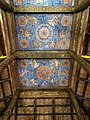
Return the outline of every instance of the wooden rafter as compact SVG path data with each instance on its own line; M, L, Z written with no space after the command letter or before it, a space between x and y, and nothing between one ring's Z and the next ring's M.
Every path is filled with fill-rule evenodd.
M89 5L90 7L90 0L82 0L84 1L79 4L75 6L74 11L75 12L79 12L85 10Z
M0 8L4 10L9 12L13 12L14 10L13 6L12 6L4 1L5 0L0 0Z

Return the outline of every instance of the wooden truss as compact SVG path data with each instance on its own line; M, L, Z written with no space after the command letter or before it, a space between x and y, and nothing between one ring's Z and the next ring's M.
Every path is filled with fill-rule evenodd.
M75 77L76 72L78 75L81 67L88 73L86 74L90 74L90 64L87 62L82 58L81 57L81 46L85 35L85 31L86 31L85 27L87 24L88 15L89 11L88 11L87 7L90 6L90 0L86 0L81 3L81 2L74 6L70 7L57 7L49 6L51 7L43 6L45 7L40 6L28 7L29 6L23 7L14 7L11 5L7 3L2 0L0 0L0 3L1 13L4 17L4 23L5 21L5 14L9 20L10 20L10 15L8 14L12 14L12 18L14 19L14 13L23 13L21 12L30 13L38 13L36 12L45 13L71 13L75 14L74 19L74 24L76 24L75 28L74 26L72 32L75 33L72 37L71 50L67 51L18 51L17 48L13 48L15 47L15 45L17 46L16 38L13 38L12 35L6 33L6 36L10 36L9 37L7 40L6 44L9 45L9 40L12 40L13 45L11 44L12 51L10 51L10 46L8 46L7 50L9 51L9 53L7 52L7 55L8 57L0 63L0 74L2 74L3 70L9 66L11 73L12 78L15 82L16 79L15 74L17 75L13 67L15 67L15 60L18 58L69 58L73 60L74 62L72 74L71 79L76 82L76 88L78 84L78 79L76 75ZM72 89L74 85L69 85L69 87L64 87L46 88L42 87L30 88L21 87L16 84L16 91L6 111L4 116L4 120L9 120L11 115L12 115L13 108L16 106L16 110L15 119L17 116L17 100L19 99L21 91L38 91L42 90L47 91L65 91L68 93L72 104L71 103L71 111L72 109L72 105L74 106L75 110L79 120L85 120L84 116L78 103L76 97L78 97L78 95L76 95L77 88L74 90L72 90ZM55 108L54 101L54 97L52 97L53 102L52 107L53 105L53 114L52 112L53 120L54 120L54 115L55 117L54 110L54 106ZM36 102L34 101L35 102L34 107L34 120L35 120L36 114ZM90 82L87 77L87 79L80 79L85 82ZM15 29L15 24L12 20L14 29ZM5 30L11 32L12 31L10 27L9 30ZM83 96L81 99L88 99ZM80 39L79 40L77 43L76 39ZM34 97L33 99L35 100L38 99ZM74 113L73 112L71 116L73 116ZM4 12L5 10L7 12L5 13ZM82 23L79 22L82 20ZM8 12L10 12L11 13L6 13ZM9 25L11 24L9 23L8 23ZM82 25L86 24L85 25L85 26ZM2 81L5 82L5 81L6 80ZM2 23L4 24L3 21ZM7 99L6 97L5 99ZM31 99L30 97L29 99ZM77 3L77 0L76 1ZM14 47L13 46L14 44ZM17 78L18 80L18 77Z

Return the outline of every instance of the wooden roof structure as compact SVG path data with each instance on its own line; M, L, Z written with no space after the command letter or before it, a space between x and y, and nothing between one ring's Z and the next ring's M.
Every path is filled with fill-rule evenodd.
M85 59L80 56L85 55L90 55L90 4L90 0L76 0L75 2L75 6L54 6L22 6L24 7L17 6L13 6L11 1L7 0L0 0L0 45L3 49L0 49L1 53L0 54L5 55L8 57L5 59L0 60L0 96L1 94L0 103L0 120L18 120L22 119L24 120L28 119L33 120L84 120L89 120L90 118L90 59ZM17 13L70 13L74 14L74 17L72 31L72 40L70 44L70 50L58 51L60 50L52 51L19 51L18 48L17 37L16 32L16 28L14 16ZM16 60L19 58L33 58L31 59L38 58L68 58L72 59L73 63L71 70L70 78L70 82L68 87L57 87L53 88L47 87L21 87L18 78L19 80L17 69L17 64ZM64 111L64 106L66 109L66 111ZM28 110L25 111L24 108ZM45 112L45 108L46 106L46 110ZM41 117L44 116L44 118Z

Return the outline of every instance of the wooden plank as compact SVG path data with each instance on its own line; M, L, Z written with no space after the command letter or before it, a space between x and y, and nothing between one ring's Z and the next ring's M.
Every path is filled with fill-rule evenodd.
M75 95L69 87L68 92L70 96L75 109L78 117L78 120L85 120L84 116L79 105L75 96Z
M9 120L13 109L16 103L19 96L20 92L21 91L17 90L13 97L9 106L5 113L4 118L3 120Z
M83 0L81 3L75 6L74 12L79 12L84 10L90 6L90 0Z
M9 12L13 12L14 10L13 6L7 3L3 0L0 0L0 8L4 10Z
M6 67L16 58L16 54L14 54L8 57L6 58L8 59L6 59L0 63L0 75Z
M70 7L64 6L22 6L24 7L20 6L18 7L14 7L14 13L21 12L25 13L23 12L27 13L31 13L29 12L36 13L40 12L45 13L50 13L54 12L63 13L74 13L71 11L74 11L74 6L68 6Z
M68 52L70 51L19 51L15 54L17 54L17 58L72 58L72 55Z
M75 52L71 51L70 52L75 61L77 61L77 62L83 69L87 71L87 73L90 73L90 64L84 60L81 56L76 54Z

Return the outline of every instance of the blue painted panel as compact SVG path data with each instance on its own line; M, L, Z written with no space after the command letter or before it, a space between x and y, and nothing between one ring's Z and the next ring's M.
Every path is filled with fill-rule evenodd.
M73 15L71 14L17 14L15 15L16 23L16 27L18 39L18 44L19 50L68 50L70 46L71 33L72 21Z
M74 1L76 0L13 0L13 4L16 6L70 6L74 5Z
M70 71L70 65L71 61L68 59L19 59L17 60L18 66L19 78L21 86L48 86L54 87L55 86L68 86L68 83Z

